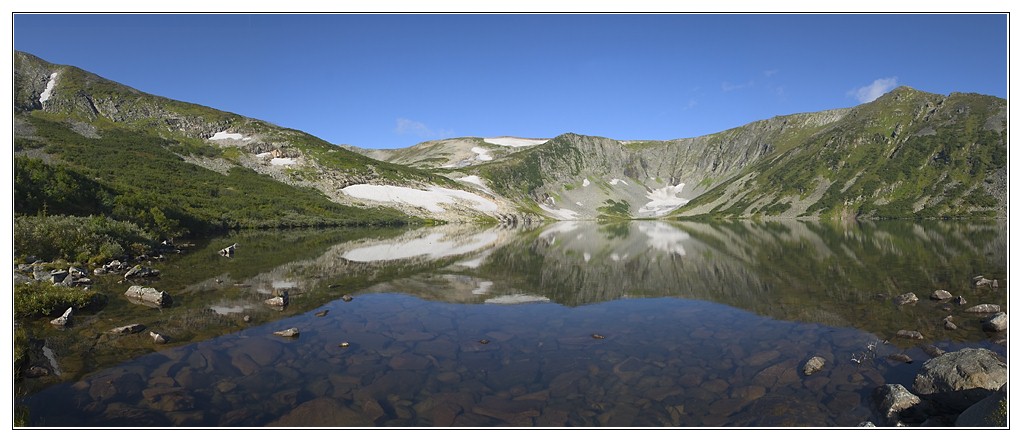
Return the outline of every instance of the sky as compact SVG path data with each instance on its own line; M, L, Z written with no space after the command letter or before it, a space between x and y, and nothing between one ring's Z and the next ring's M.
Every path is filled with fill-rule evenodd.
M706 135L774 116L856 106L900 85L935 93L972 92L1008 98L1008 19L1006 14L281 14L211 14L99 15L13 14L13 47L57 64L72 65L145 92L220 109L310 133L329 142L369 148L398 148L441 138L510 136L548 138L568 132L627 140L662 140Z

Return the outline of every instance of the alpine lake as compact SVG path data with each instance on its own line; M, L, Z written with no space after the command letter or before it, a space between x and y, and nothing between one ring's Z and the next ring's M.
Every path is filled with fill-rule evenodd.
M947 351L980 347L1007 356L1007 334L985 332L980 325L987 315L965 313L967 307L985 303L1007 306L1007 229L1005 221L859 221L848 223L785 220L693 222L636 221L623 223L563 222L528 228L456 226L238 232L200 242L183 253L146 265L161 271L158 279L119 282L120 277L97 278L94 288L108 296L102 310L76 313L70 328L57 329L45 318L22 324L41 340L57 372L15 384L15 407L27 408L32 427L853 427L875 418L870 393L885 383L911 385L931 346ZM170 293L172 305L160 308L133 303L122 294L133 284ZM932 300L929 296L939 288L966 299L966 305ZM821 371L805 376L802 367L814 355L826 360ZM114 335L110 329L133 323L146 325L143 333ZM287 291L288 304L281 309L264 301ZM912 291L920 301L899 305L893 299ZM978 274L997 281L997 287L975 285ZM896 336L899 330L920 331L923 340ZM219 249L237 243L233 257L220 256ZM149 330L166 336L167 344L155 344ZM274 334L292 327L300 333L290 338ZM946 329L943 319L951 314L958 329ZM887 357L904 353L910 363Z

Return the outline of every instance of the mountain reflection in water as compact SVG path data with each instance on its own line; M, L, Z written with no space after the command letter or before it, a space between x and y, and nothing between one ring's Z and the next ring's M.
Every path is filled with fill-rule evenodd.
M836 225L813 222L648 222L612 223L566 222L530 229L441 226L398 232L310 232L282 241L268 233L219 241L164 266L161 288L175 295L175 305L160 312L112 303L106 314L145 315L166 334L187 338L146 355L140 342L52 340L58 360L87 346L98 351L90 374L44 390L26 399L34 426L851 426L870 419L870 390L883 383L908 383L926 356L916 342L894 337L899 329L915 329L940 348L985 347L1005 355L1005 336L986 334L964 308L981 303L1006 304L1006 224L880 222ZM927 299L936 288L967 297L967 306L952 306ZM262 300L286 288L293 302L281 312L267 308ZM798 369L815 354L828 360L824 371L805 377ZM240 244L234 260L212 256L219 243ZM1000 280L998 289L973 287L975 274ZM921 302L899 307L890 298L915 291ZM873 344L877 357L859 364L850 360ZM944 330L940 320L950 313L961 319L957 330ZM915 362L894 364L883 357L896 352L909 354ZM276 337L272 332L294 327L302 332L295 340ZM70 333L89 336L89 325ZM103 349L131 349L127 356Z

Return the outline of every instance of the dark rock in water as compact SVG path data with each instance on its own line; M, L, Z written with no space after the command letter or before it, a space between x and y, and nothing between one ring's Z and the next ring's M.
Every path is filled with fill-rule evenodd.
M140 332L145 329L145 326L141 324L133 324L114 328L108 331L113 334L124 335L132 334Z
M965 312L970 313L996 313L1001 311L1001 306L994 304L980 304L966 309Z
M958 329L957 325L951 321L951 316L947 316L943 321L944 321L944 328L948 330L954 330Z
M353 299L354 298L350 295L346 294L341 297L341 299L345 302L351 302Z
M913 362L911 357L905 354L901 353L894 353L896 354L891 354L886 357L890 360L909 364Z
M969 407L959 415L955 422L955 427L1004 427L1008 426L1007 408L1007 385L1003 385L998 391Z
M803 374L808 376L813 374L822 370L826 362L825 358L818 356L814 356L807 361L804 365L802 369Z
M894 297L894 302L898 305L903 305L908 304L915 303L919 300L917 296L911 292L903 294Z
M329 310L325 310L317 312L314 315L317 317L322 317L326 316L329 312Z
M953 303L960 305L964 305L968 303L967 302L964 297L960 296L957 296L953 301Z
M268 424L271 427L371 427L375 424L370 418L355 410L345 406L343 402L332 398L320 397L298 405L285 413L279 419Z
M939 289L934 291L934 293L929 297L934 300L945 301L952 299L954 297L948 291Z
M978 287L987 286L992 287L996 285L995 281L984 278L981 278L975 282L975 286Z
M1007 330L1007 315L1003 312L999 312L984 321L982 325L983 330L988 331L995 332L999 332Z
M920 340L924 338L922 334L918 331L904 330L900 330L896 333L897 337L904 338Z
M919 407L921 403L921 399L908 391L905 387L900 384L886 384L875 389L873 395L874 403L880 416L884 419L886 426L898 426L907 420L918 422L922 422L925 417Z
M298 328L290 328L288 329L274 332L274 335L285 337L294 337L299 335L300 333Z
M876 425L870 421L865 421L858 424L857 427L876 427Z
M139 265L136 265L124 274L124 279L141 278L145 278L156 277L161 273L157 270L153 269Z
M945 351L931 344L927 344L919 346L925 353L931 357L937 357L944 354Z
M605 337L605 336L598 334L592 334L591 337L595 339L604 339Z
M47 368L39 366L31 366L25 370L24 375L27 378L37 378L47 376L50 374L50 370Z
M968 348L958 351L950 352L929 360L924 363L914 382L914 391L938 404L952 412L960 412L999 389L1007 380L1007 365L995 352L985 349Z

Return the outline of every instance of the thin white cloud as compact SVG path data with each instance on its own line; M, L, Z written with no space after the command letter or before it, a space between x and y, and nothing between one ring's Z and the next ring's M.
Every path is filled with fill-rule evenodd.
M847 93L847 95L854 97L861 103L867 103L872 101L895 88L897 85L897 77L890 77L886 78L881 78L874 81L869 85L852 90Z
M763 72L764 76L769 77L771 77L780 72L780 70L776 69L770 69L772 70L767 70Z
M721 87L724 92L729 92L754 86L754 81L749 81L745 83L739 84L734 84L726 81L722 83Z

